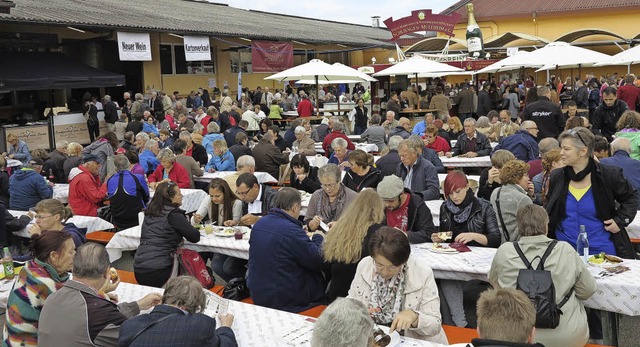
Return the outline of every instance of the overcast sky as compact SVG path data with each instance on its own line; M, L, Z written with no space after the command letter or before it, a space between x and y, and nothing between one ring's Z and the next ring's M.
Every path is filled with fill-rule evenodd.
M383 21L390 17L396 19L408 16L412 10L427 9L432 9L434 13L438 13L458 1L456 0L402 0L398 1L392 0L338 0L304 1L280 0L209 0L213 2L226 3L237 8L257 10L292 15L338 21L357 24L371 25L371 16L380 16L380 24L384 27Z

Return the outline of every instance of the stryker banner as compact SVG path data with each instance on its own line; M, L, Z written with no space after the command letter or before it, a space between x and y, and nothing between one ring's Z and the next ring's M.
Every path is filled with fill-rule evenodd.
M149 33L138 33L118 32L117 34L119 55L120 61L151 61L152 59L150 40Z
M211 61L211 50L209 38L206 36L184 36L184 48L186 61Z

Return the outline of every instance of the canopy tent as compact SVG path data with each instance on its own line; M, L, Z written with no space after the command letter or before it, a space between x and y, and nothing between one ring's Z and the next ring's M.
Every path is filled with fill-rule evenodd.
M528 57L537 62L543 66L537 71L543 71L558 68L574 68L589 67L595 65L596 63L610 59L610 56L599 52L584 48L571 45L565 42L556 41L551 43L540 49L532 52Z
M338 69L339 69L345 73L355 73L356 76L361 79L365 81L371 82L375 82L378 80L374 78L365 73L358 70L342 64L340 63L335 63L331 66L333 66ZM353 81L356 82L361 82L359 81ZM333 82L336 83L338 82Z
M497 72L513 70L523 68L536 67L540 67L544 64L535 63L528 57L533 53L524 51L518 51L516 54L508 57L477 71L476 70L476 74L487 73L497 73Z
M414 57L395 64L388 68L374 74L373 76L411 75L418 75L423 74L438 73L441 75L445 75L449 73L464 72L464 70L450 65L418 57Z
M0 92L70 88L79 88L100 87L124 85L126 80L124 75L103 71L75 61L60 53L12 53L14 54L0 54Z
M636 64L640 64L640 46L636 46L629 49L621 52L612 56L606 60L600 62L594 65L597 66L624 65L627 65L628 69L628 73L630 73L630 65Z

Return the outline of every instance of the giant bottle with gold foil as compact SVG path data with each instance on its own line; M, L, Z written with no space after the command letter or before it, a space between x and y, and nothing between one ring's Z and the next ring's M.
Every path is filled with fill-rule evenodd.
M468 17L468 24L466 34L466 38L469 56L474 57L480 57L484 55L484 47L482 33L475 19L474 12L474 7L472 3L468 3L467 5Z

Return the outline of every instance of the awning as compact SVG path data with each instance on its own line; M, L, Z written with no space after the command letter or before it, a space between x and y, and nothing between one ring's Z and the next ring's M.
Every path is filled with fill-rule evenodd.
M37 90L71 88L84 88L125 85L125 75L100 70L78 62L74 61L61 53L14 53L0 55L0 92L27 90Z

